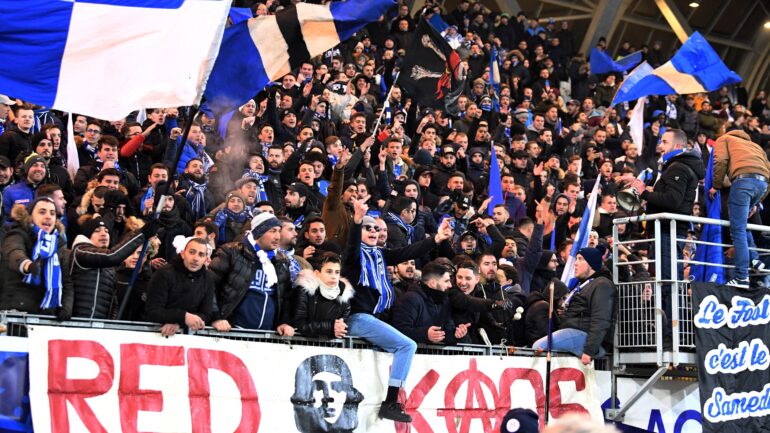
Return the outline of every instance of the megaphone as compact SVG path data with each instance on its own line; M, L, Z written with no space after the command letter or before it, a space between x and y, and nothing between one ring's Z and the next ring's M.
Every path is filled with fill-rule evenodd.
M638 191L634 188L627 188L617 193L616 197L617 203L620 208L630 213L639 210L641 203L640 195Z
M627 188L619 192L616 197L617 203L620 208L628 212L634 212L640 209L641 203L640 192L631 187L632 188ZM652 170L648 168L641 172L637 179L641 180L645 182L651 178Z

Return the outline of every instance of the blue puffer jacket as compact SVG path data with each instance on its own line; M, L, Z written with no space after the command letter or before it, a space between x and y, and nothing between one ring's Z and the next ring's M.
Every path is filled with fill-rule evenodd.
M11 210L14 204L21 204L25 206L33 201L37 186L33 186L24 181L10 186L3 191L3 210L5 215L11 215Z

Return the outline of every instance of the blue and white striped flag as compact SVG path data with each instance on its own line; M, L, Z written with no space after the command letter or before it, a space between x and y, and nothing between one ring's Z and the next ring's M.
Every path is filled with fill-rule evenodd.
M43 106L114 121L140 108L194 105L200 98L218 51L231 2L224 0L90 0L86 1L60 0L0 0L2 23L0 27L0 92Z
M596 212L598 196L600 192L600 181L601 176L597 176L596 180L593 187L577 232L575 238L570 255L565 266L560 280L565 283L568 287L572 287L575 273L574 266L577 253L580 249L587 247L590 233L593 226L593 222Z
M216 114L230 111L258 93L272 80L277 80L314 56L319 55L349 38L368 23L375 21L391 7L396 4L394 0L349 0L330 3L326 6L307 3L299 3L281 10L275 15L259 16L232 26L225 31L219 55L207 83L205 94L208 104Z

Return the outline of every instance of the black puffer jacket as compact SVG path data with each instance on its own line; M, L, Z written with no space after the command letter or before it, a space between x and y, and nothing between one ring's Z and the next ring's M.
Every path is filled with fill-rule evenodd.
M75 290L75 296L73 316L94 319L109 319L116 288L116 276L115 269L144 242L144 236L141 232L137 231L130 234L121 242L112 248L97 248L85 235L78 235L75 240L70 255L70 266L68 272L72 280Z
M23 281L24 276L19 270L21 264L26 260L31 259L34 244L30 216L22 205L12 209L12 218L17 222L11 227L2 243L2 257L0 261L0 277L2 281L0 288L0 310L15 310L35 314L57 314L52 310L41 310L40 305L46 292L44 285L33 286ZM59 232L57 255L60 263L62 284L62 305L65 315L71 315L73 303L74 290L72 282L67 271L69 258L67 252L63 226L57 221L56 228Z
M176 255L170 263L154 273L150 283L152 290L148 292L146 304L146 317L148 321L159 323L174 323L184 327L186 312L197 315L208 325L212 315L214 298L214 278L204 267L194 273L186 268L180 255Z
M229 319L243 300L256 273L261 267L261 263L252 248L246 248L242 242L231 242L220 247L216 252L209 267L214 274L216 287L215 310L212 321ZM285 254L278 252L272 261L275 268L278 280L276 284L276 325L285 324L291 324L293 300L289 264L289 259Z
M335 320L348 317L351 309L350 304L354 291L350 283L343 279L340 280L340 286L343 287L342 292L334 299L328 299L321 294L320 283L311 270L301 270L296 280L297 290L297 301L293 324L302 335L335 338L334 331L334 324Z
M604 268L591 276L592 280L576 294L572 298L569 306L560 317L560 329L570 328L582 330L588 334L583 352L592 357L596 356L601 346L608 350L611 349L616 315L615 308L616 290L608 270Z

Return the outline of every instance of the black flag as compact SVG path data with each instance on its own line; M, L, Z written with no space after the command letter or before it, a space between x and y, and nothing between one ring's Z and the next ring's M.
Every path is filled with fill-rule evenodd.
M459 111L457 105L458 99L464 88L465 82L465 74L461 65L461 59L439 32L425 20L421 19L416 31L413 42L409 48L403 63L398 82L415 100L419 105L441 109L451 115L457 115Z

